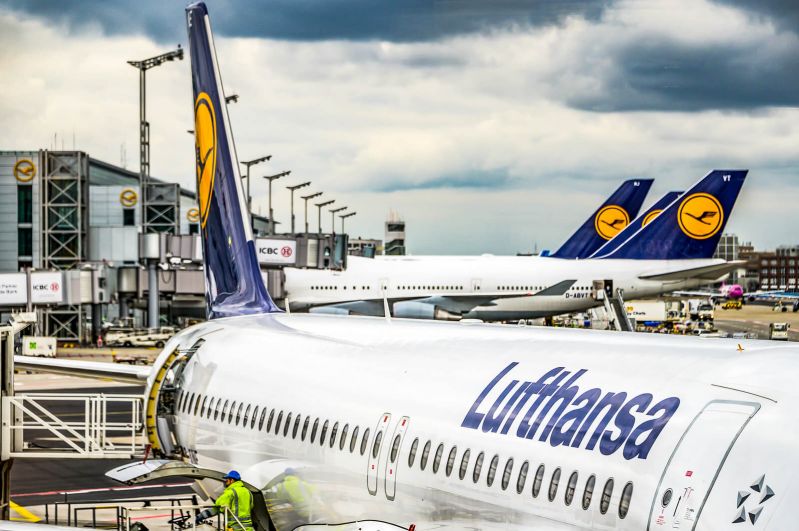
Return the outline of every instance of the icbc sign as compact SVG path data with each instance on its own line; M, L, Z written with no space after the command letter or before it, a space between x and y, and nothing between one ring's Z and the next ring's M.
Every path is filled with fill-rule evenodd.
M62 274L58 272L35 272L31 274L31 301L34 303L61 303L63 299L62 288Z
M256 250L259 263L266 264L295 264L296 244L295 240L264 239L256 239Z

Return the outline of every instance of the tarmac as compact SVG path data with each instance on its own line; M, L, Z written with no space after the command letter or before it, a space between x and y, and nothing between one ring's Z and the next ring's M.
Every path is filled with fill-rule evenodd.
M799 341L799 312L793 313L789 305L787 312L774 311L771 306L759 304L744 304L740 310L727 310L716 308L714 314L714 322L719 331L731 333L744 332L742 333L753 332L758 334L758 339L769 339L769 324L774 323L787 322L790 326L788 333L789 341Z

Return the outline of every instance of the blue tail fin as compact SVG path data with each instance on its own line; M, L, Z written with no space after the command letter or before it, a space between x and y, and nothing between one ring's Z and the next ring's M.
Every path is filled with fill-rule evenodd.
M652 184L653 179L637 179L625 181L575 233L551 256L559 258L586 258L606 242L611 239L629 224L630 220L636 217L647 194Z
M716 248L748 172L748 170L714 170L674 201L653 220L619 245L615 250L602 258L616 258L662 260L712 258Z
M205 268L208 318L216 318L279 311L264 286L256 256L252 232L236 159L220 74L218 69L208 13L204 3L200 2L186 7L191 63L194 101L197 188Z
M646 225L653 220L669 205L684 192L678 191L673 191L666 194L647 210L642 214L637 217L615 237L611 240L607 242L590 256L590 258L601 257L610 253L618 247L625 241L642 227Z

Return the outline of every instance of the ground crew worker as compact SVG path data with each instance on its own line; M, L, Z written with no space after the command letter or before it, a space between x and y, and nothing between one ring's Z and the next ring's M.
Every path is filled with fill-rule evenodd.
M226 507L229 511L227 531L254 531L252 520L253 497L249 490L242 483L240 474L232 469L224 478L225 484L225 490L217 499L213 508L205 509L197 515L195 520L197 524L217 514L222 513Z
M312 499L314 492L312 487L297 476L294 468L286 468L283 480L278 488L278 496L291 505L295 516L306 523L310 523L310 510Z

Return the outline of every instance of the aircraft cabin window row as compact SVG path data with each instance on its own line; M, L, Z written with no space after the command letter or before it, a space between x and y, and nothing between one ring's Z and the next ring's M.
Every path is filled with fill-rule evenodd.
M579 471L573 471L569 477L564 494L564 502L567 507L572 504L579 488ZM581 506L584 511L590 508L596 484L596 476L592 473L587 479L582 492ZM551 503L557 499L562 473L561 467L556 467L550 477L547 489L547 498ZM623 489L617 513L622 520L628 513L633 490L633 482L628 482ZM539 464L533 477L531 493L533 498L538 498L545 480L546 468L544 464ZM614 488L614 478L609 478L604 485L599 510L604 515L608 512ZM518 470L515 486L517 494L522 494L526 485L530 466L529 461L524 461ZM514 458L508 458L503 467L500 488L507 491L513 478L514 468ZM487 486L491 488L496 479L496 474L500 467L500 455L495 455L491 458L485 480ZM471 450L467 448L462 454L458 468L458 477L461 481L466 478L470 464ZM479 452L474 461L471 480L477 485L481 477L485 456L485 452ZM450 477L457 461L457 446L453 445L448 453L445 469L445 477ZM419 470L425 471L433 445L429 439L424 444L419 461ZM438 472L445 450L444 443L437 445L432 462L433 475ZM415 464L420 444L419 438L415 438L411 444L408 455L408 467L412 468ZM397 458L395 450L399 445L400 437L396 436L392 446L391 463Z
M311 286L310 290L336 290L340 289L338 285L329 285L325 286ZM357 286L352 286L353 290L361 289L362 290L370 290L371 286L364 285L359 287ZM345 285L340 288L346 291L349 287Z
M449 291L463 291L465 288L461 285L401 285L396 287L397 290L402 290ZM350 286L326 285L322 285L318 286L311 286L310 289L315 291L330 290L347 290ZM371 290L371 286L352 286L351 290ZM388 289L385 286L384 289Z

